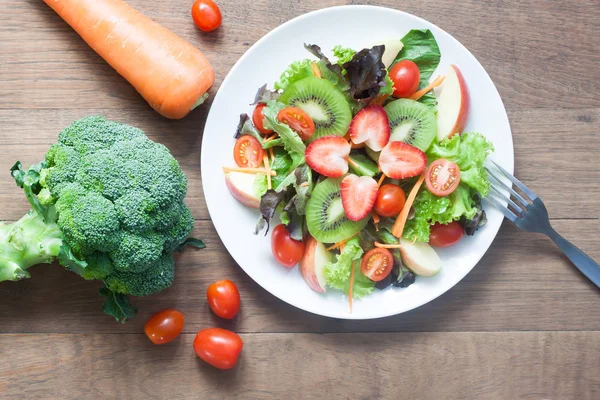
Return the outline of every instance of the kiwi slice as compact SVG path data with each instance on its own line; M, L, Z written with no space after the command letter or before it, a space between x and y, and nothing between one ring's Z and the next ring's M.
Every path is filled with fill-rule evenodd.
M390 141L401 141L416 147L424 151L428 149L437 134L437 122L434 110L430 107L422 103L408 99L399 99L389 103L384 108L389 118L391 132Z
M279 99L282 103L303 109L312 119L315 124L315 131L309 141L312 141L323 136L332 135L344 136L347 132L352 118L352 114L350 106L343 93L327 80L314 77L309 77L300 80L288 86Z
M354 222L347 219L342 203L340 191L341 178L336 179L328 178L315 186L310 198L307 203L306 210L306 220L309 233L318 241L324 243L335 243L345 239L362 230L368 222L369 216L362 220Z

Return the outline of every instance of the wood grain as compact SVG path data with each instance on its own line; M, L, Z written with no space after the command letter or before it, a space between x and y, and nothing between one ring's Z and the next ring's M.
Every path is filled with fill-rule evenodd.
M177 279L171 288L154 296L134 300L141 310L137 318L125 325L117 324L101 313L97 282L87 282L57 266L33 267L31 279L0 284L0 399L164 399L288 399L378 399L401 398L434 399L600 399L600 315L598 290L577 272L547 238L523 233L506 222L491 248L474 270L453 289L425 306L395 317L366 321L333 320L302 312L276 299L249 278L227 253L210 222L202 191L199 158L203 129L211 100L181 121L167 121L151 110L138 94L40 0L0 1L0 220L14 221L29 209L21 190L15 186L7 170L18 159L27 165L41 160L61 129L82 116L99 114L142 128L152 139L165 144L178 159L189 180L188 204L197 220L194 235L206 239L206 250L186 252L178 258ZM598 261L600 252L597 240L600 225L600 171L598 167L600 107L600 12L597 0L439 1L337 1L217 0L224 17L223 26L211 34L201 33L192 25L189 13L190 1L126 0L132 5L202 49L217 71L213 96L232 65L254 42L281 23L312 10L342 4L371 4L399 8L431 21L457 38L478 58L496 84L508 112L514 139L516 172L547 204L556 229ZM214 325L241 332L245 345L239 367L227 372L216 371L194 357L191 347L195 332ZM147 316L165 307L176 307L187 315L183 336L163 347L152 346L141 332ZM236 281L242 294L242 313L230 323L216 318L205 304L206 285L223 277Z
M208 285L217 279L231 279L239 285L243 304L240 316L224 325L240 332L320 332L401 331L508 331L531 330L600 330L600 312L598 308L598 291L561 254L548 239L520 232L513 226L506 223L487 254L471 273L453 289L427 305L395 317L365 321L332 320L303 312L275 298L247 277L226 252L209 221L198 221L194 236L205 238L208 247L201 251L187 250L178 260L177 277L173 286L162 293L134 300L140 309L138 317L124 325L113 323L99 310L103 299L97 293L100 283L82 281L79 277L57 266L39 266L31 269L32 278L18 282L6 282L0 286L0 314L2 318L0 333L40 333L44 332L69 333L105 332L110 333L140 333L145 320L154 312L166 307L179 308L186 316L186 331L191 333L222 322L211 313L206 303L205 292ZM600 230L600 220L561 220L554 223L557 230L571 239L593 258L600 259L600 253L595 236Z
M371 334L243 334L244 347L238 366L231 371L218 371L198 360L192 350L193 335L187 333L171 344L160 347L153 346L143 335L11 335L0 335L0 351L3 361L0 365L0 393L3 399L71 398L84 399L266 399L376 399L413 398L425 400L456 399L560 399L595 400L600 396L600 332L524 332L517 333L425 333L379 334L375 340Z

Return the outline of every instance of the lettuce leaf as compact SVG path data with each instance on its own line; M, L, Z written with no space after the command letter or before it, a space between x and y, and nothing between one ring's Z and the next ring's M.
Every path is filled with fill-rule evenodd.
M290 85L302 79L315 76L313 70L312 64L315 63L319 69L322 78L328 80L342 92L347 92L349 88L348 83L339 75L331 71L327 66L325 62L321 60L317 61L309 59L293 62L273 85L276 90L285 90Z
M406 34L402 39L403 47L396 57L392 65L401 60L411 60L420 68L420 81L419 90L428 85L430 77L439 64L441 56L439 48L434 36L430 30L425 30L413 29ZM432 106L436 104L436 99L433 91L431 91L423 96L419 101Z
M490 187L486 172L483 165L488 156L494 149L492 143L480 133L467 132L460 135L456 135L439 143L433 143L427 153L429 162L442 158L455 162L459 166L461 177L461 183L465 184L472 188L483 197L488 195Z
M350 61L344 64L343 67L346 71L346 78L350 85L350 94L354 100L367 104L378 95L382 87L386 86L387 71L382 61L382 56L385 48L382 44L368 49L363 49L355 54Z
M371 293L374 288L374 283L362 274L360 267L360 260L363 254L363 250L360 245L359 238L355 237L347 241L346 245L340 254L335 256L335 260L325 265L325 273L327 285L334 289L340 290L347 294L349 293L350 278L353 261L355 269L353 289L353 297L358 298L363 297Z
M233 138L237 139L244 135L249 135L257 139L263 148L266 149L282 145L282 140L279 138L265 142L263 137L254 126L250 118L247 114L244 113L240 115L240 120Z
M333 52L334 56L337 58L337 64L342 65L351 60L356 52L355 50L348 48L343 48L342 46L338 45L333 48Z
M288 153L292 160L292 169L294 169L301 164L304 163L305 158L304 157L306 147L299 135L291 129L289 125L280 122L277 118L278 112L287 106L275 100L271 100L263 110L263 114L266 118L265 125L266 128L271 129L278 133L284 148Z

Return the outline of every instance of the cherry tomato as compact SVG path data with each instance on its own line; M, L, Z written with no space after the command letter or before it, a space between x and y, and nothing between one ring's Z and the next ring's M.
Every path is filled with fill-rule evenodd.
M237 287L231 280L220 280L209 285L207 292L207 297L208 303L213 312L221 318L230 319L234 318L238 313L240 306L240 295Z
M258 103L253 112L252 119L253 123L257 129L257 130L263 134L269 134L273 133L273 130L267 129L264 126L264 120L265 118L263 114L263 109L265 108L266 104L262 103Z
M393 96L398 98L403 97L408 97L415 93L419 86L420 80L420 71L417 65L412 60L403 60L393 65L389 72L389 76L394 84L394 91Z
M394 262L393 257L390 251L384 248L373 248L366 253L362 260L361 266L361 270L363 274L373 281L377 282L386 278L392 270L393 264Z
M455 221L448 224L443 225L438 223L434 224L431 229L429 240L429 244L434 247L442 248L445 247L449 247L459 242L464 234L464 228L457 222Z
M237 139L234 148L234 160L239 167L249 167L254 168L258 167L263 163L264 151L261 145L257 139L248 135L244 135Z
M399 214L404 206L406 198L403 189L396 185L392 184L386 184L380 187L374 208L375 212L380 216L385 217L393 217Z
M220 328L208 328L198 332L194 340L193 346L196 355L204 361L217 368L222 369L228 369L233 368L236 364L243 346L242 339L236 333Z
M207 32L213 31L221 25L222 17L219 7L211 0L197 0L193 3L192 10L192 17L197 27L201 30Z
M184 315L179 311L172 309L165 309L151 316L145 324L144 330L149 339L155 344L163 344L168 343L178 337L183 328L184 322Z
M311 137L315 130L315 126L314 123L308 114L302 109L295 107L286 107L278 113L277 119L281 122L288 124L292 129L298 133L302 140L307 140Z
M426 179L426 185L430 192L437 196L447 196L456 190L460 181L460 169L454 162L444 159L438 159L430 164L425 173Z
M296 240L291 237L286 225L280 224L273 229L271 239L272 251L275 258L280 264L286 267L291 268L297 264L300 261L304 254L305 246L304 242Z

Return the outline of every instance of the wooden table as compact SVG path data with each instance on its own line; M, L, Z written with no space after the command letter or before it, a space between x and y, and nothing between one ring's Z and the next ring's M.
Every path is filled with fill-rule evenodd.
M177 279L172 287L162 293L135 301L141 310L134 320L122 326L102 314L97 282L86 282L56 265L32 268L32 279L0 284L0 398L103 399L206 399L229 398L266 399L350 398L355 399L600 399L600 294L546 238L523 233L506 222L486 256L462 282L440 298L414 311L391 318L359 322L326 319L294 309L264 291L237 266L222 245L209 218L201 189L199 158L202 130L210 103L180 121L169 121L152 112L139 95L40 0L0 1L0 193L0 220L13 221L30 209L21 190L16 187L7 171L17 158L27 165L40 160L61 129L82 116L97 114L138 126L171 149L189 177L188 203L197 219L194 234L207 242L205 251L188 251L179 259ZM388 0L367 2L399 8L431 21L455 36L478 58L496 83L508 111L514 136L516 173L547 202L555 228L598 261L600 257L600 169L597 162L600 149L600 9L596 0L564 1L522 0L514 2L451 1L427 0L399 2ZM188 1L129 0L129 3L201 48L214 66L217 76L213 95L231 66L256 40L280 24L308 11L345 2L328 0L314 1L220 0L224 25L212 34L201 33L192 25ZM240 332L245 344L239 366L229 372L217 371L195 358L191 344L198 329L219 325ZM161 347L151 345L143 333L143 323L153 312L166 307L176 307L186 314L186 324L181 339ZM207 284L227 277L239 285L243 304L240 316L228 324L214 317L204 300Z

